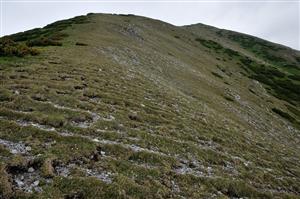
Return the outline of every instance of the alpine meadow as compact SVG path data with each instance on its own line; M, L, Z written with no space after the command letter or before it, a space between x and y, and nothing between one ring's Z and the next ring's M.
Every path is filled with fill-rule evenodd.
M0 198L53 198L57 199L108 198L187 198L300 198L300 51L252 36L201 24L176 26L161 21L134 15L100 14L92 13L56 22L46 26L2 37L0 43Z

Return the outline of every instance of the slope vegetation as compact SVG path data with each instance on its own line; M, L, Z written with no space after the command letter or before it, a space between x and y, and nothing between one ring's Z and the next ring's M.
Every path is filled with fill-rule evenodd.
M300 71L300 52L250 36L200 24L179 27L152 19L130 15L89 14L53 23L41 29L36 29L0 38L0 53L0 195L4 198L234 198L238 197L259 198L298 198L300 194L300 155L299 140L300 113L299 109Z

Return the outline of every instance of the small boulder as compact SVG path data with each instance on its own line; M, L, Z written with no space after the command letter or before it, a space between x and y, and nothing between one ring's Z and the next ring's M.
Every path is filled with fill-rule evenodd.
M11 152L13 154L17 154L19 152L15 149L12 149Z
M39 180L35 180L37 181L34 181L33 185L36 186L40 185L39 184Z
M28 146L24 149L27 151L31 151L33 149L29 146Z
M16 182L18 187L20 187L24 186L24 182L18 179L15 179L15 183Z
M33 167L30 167L28 170L29 173L33 173L35 171Z

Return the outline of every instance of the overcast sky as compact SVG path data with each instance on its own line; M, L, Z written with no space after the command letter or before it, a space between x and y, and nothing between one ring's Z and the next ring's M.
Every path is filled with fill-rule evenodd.
M59 20L93 12L96 13L117 13L141 15L162 20L177 25L186 25L196 23L202 23L226 29L233 30L253 35L300 50L300 43L299 39L300 31L300 5L299 0L281 1L277 0L269 1L258 0L246 1L241 0L237 1L233 0L229 1L205 1L201 0L185 1L176 2L172 1L130 0L131 1L119 0L105 1L97 0L91 1L87 0L67 2L66 0L62 1L56 0L17 0L1 0L1 35L6 35L38 27L42 27L52 22Z

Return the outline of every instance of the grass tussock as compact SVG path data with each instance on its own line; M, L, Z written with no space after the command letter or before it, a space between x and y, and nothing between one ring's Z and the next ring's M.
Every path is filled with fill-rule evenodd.
M11 185L8 173L6 172L6 168L4 164L0 163L0 198L10 198L13 194L13 192L12 185Z

